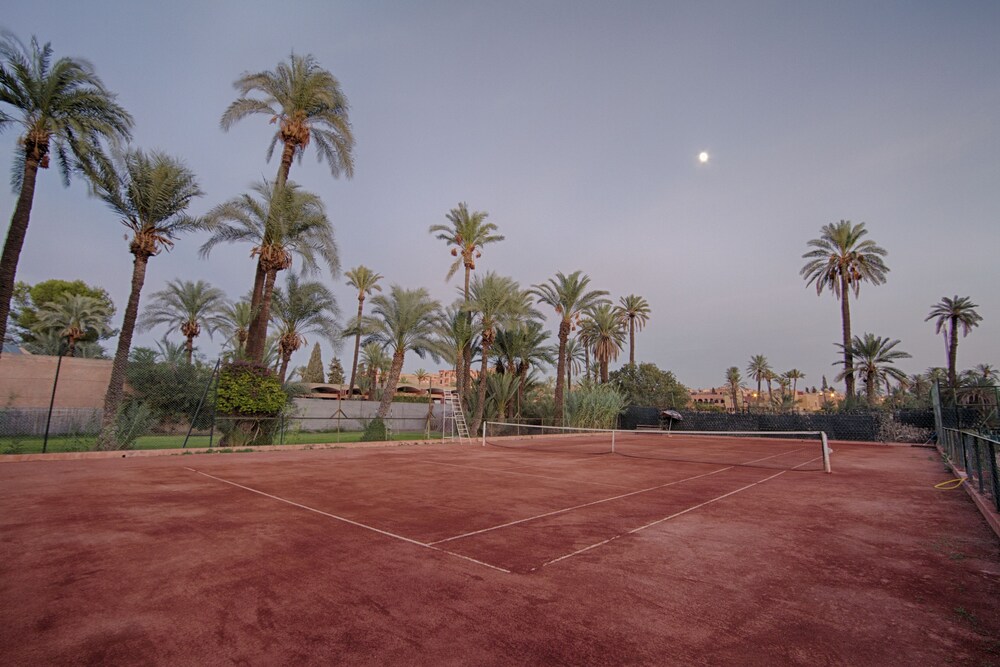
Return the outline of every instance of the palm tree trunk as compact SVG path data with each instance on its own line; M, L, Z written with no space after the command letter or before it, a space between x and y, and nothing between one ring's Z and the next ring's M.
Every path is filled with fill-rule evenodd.
M568 319L561 319L559 329L559 344L557 360L557 366L556 383L554 395L554 417L555 425L559 426L563 425L563 381L566 364L566 349L568 338L570 331L570 323Z
M604 358L600 359L600 380L602 384L606 384L608 381L608 376L609 360Z
M585 357L585 376L588 382L591 378L590 352L588 343L583 345Z
M277 270L270 270L266 272L259 312L259 347L256 357L251 357L251 360L262 363L266 346L267 332L267 327L270 315L270 307L277 274Z
M186 338L186 343L185 347L186 355L186 361L188 365L192 364L193 358L193 344L194 336L188 335Z
M524 364L518 368L519 380L517 403L516 416L519 420L521 416L524 395L528 370L528 364Z
M866 396L868 401L869 407L873 407L875 405L875 401L877 394L877 382L874 371L866 374Z
M957 328L958 318L952 315L951 319L950 336L948 350L948 368L949 382L953 390L957 387L957 371L956 373L957 359L958 331Z
M361 334L361 321L363 309L364 296L362 292L358 299L359 303L357 319L358 330L357 331L349 387L349 397L353 397L353 390L355 383L359 357Z
M405 352L405 348L401 347L394 353L388 376L381 400L376 415L379 418L384 419L387 415L394 397L404 360Z
M97 444L97 449L108 450L119 448L115 433L115 422L122 399L129 354L138 313L140 294L144 283L148 259L145 254L136 254L134 260L130 294L124 316L103 409L102 428Z
M629 315L629 324L630 350L629 363L634 366L635 362L634 351L635 342L634 344L634 335L635 331L634 326L634 316Z
M482 357L478 388L478 399L471 427L470 434L474 437L478 434L484 413L485 405L487 384L486 379L488 367L488 358L491 345L488 341L487 333L484 331L481 357Z
M21 189L6 238L0 262L0 354L2 354L2 344L6 339L6 331L11 302L14 290L16 270L29 223L38 169L42 156L33 156L29 154L25 162Z
M284 385L287 370L292 352L290 351L281 354L281 362L279 374L279 381Z
M265 343L266 331L261 335L261 322L260 318L264 289L267 275L258 259L250 307L251 317L245 348L245 354L248 359L258 363L262 362Z
M464 398L469 391L471 384L472 342L472 321L473 317L471 311L466 312L467 329L470 337L463 350L462 376L461 388L459 395ZM464 305L468 306L470 284L471 268L469 265L465 265L464 292Z
M845 382L845 400L849 400L855 397L855 379L853 369L853 357L850 346L851 342L851 325L849 303L849 285L846 276L841 278L842 329Z

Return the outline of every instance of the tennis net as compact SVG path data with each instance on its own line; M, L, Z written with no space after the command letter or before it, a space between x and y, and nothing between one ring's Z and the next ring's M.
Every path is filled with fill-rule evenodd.
M531 425L499 422L485 422L481 445L511 449L592 456L602 455L791 470L820 470L830 472L830 450L825 433L820 431L730 431L726 432L596 429Z

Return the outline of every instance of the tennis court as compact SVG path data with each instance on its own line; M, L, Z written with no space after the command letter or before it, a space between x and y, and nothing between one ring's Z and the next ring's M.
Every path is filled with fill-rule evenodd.
M989 664L1000 661L1000 563L998 542L963 492L936 490L946 474L934 450L833 443L833 474L823 472L822 442L808 437L751 438L641 434L607 443L607 435L538 434L513 439L497 430L485 446L443 445L0 463L0 569L0 641L7 664L512 664Z

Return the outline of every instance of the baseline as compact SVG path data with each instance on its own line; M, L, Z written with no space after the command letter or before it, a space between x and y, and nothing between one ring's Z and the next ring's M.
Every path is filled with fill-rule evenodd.
M475 559L468 556L436 547L433 543L426 543L394 533L387 531L324 511L247 486L185 466L187 470L214 480L311 512L388 537L393 538L417 546L465 560L491 569L510 574L510 570Z

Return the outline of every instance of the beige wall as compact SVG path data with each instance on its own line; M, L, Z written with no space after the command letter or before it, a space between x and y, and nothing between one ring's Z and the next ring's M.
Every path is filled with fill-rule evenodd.
M15 354L5 354L0 360L0 407L35 408L45 408L49 406L58 357L50 356ZM83 359L64 357L61 365L59 381L54 404L55 408L102 408L110 377L112 360Z

